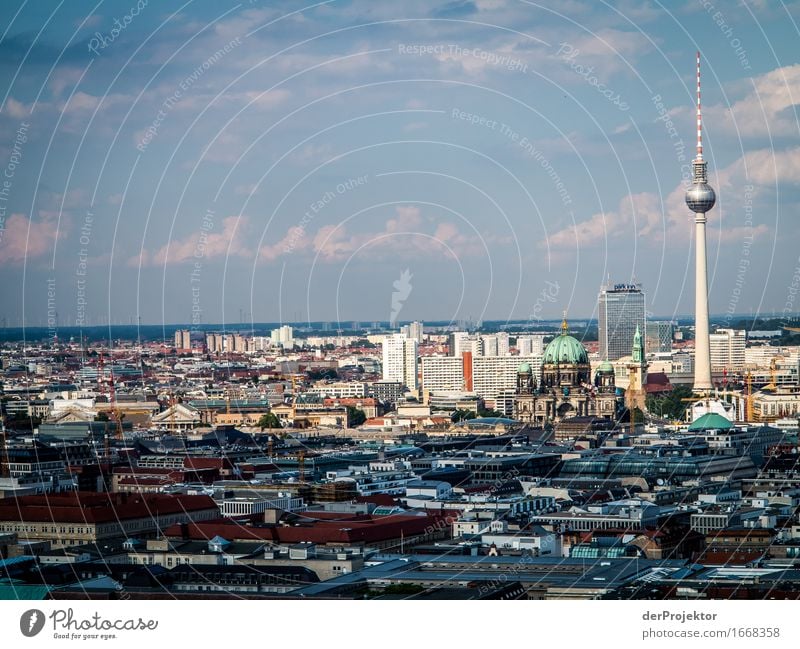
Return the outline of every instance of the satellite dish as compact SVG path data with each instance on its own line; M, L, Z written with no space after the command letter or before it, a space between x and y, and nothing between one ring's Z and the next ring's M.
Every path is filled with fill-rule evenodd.
M662 486L666 483L665 482L662 478L658 478L657 481L657 485Z

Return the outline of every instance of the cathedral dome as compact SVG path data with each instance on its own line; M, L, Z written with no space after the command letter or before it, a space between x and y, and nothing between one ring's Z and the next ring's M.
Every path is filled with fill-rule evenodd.
M543 363L556 365L579 364L588 364L589 360L586 350L578 340L564 332L553 340L547 346L544 352Z
M529 363L527 362L523 362L518 366L517 373L520 374L527 374L531 372L531 367Z
M596 373L601 374L614 374L614 369L612 364L608 360L604 360L596 369Z

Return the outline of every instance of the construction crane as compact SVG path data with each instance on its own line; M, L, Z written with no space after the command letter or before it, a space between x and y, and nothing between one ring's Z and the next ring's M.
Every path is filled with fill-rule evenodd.
M777 357L773 356L770 361L770 383L762 389L773 391L777 390Z
M750 371L748 370L745 378L746 388L745 413L745 418L748 423L753 421L753 406L752 383L752 376Z

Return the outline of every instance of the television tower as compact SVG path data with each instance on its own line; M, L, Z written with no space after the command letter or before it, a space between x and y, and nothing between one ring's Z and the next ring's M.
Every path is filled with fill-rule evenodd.
M685 200L687 205L695 214L696 274L695 291L695 329L694 392L708 395L713 388L711 378L707 269L706 248L706 213L715 206L716 196L714 190L707 182L707 164L703 158L702 139L701 96L700 73L700 51L697 55L697 152L693 164L693 183L686 191Z

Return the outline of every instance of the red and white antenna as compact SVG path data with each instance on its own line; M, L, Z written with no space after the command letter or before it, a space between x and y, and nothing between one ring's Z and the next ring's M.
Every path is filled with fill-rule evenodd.
M701 97L700 54L697 50L697 68L696 72L697 78L697 145L697 160L703 160L702 137Z

